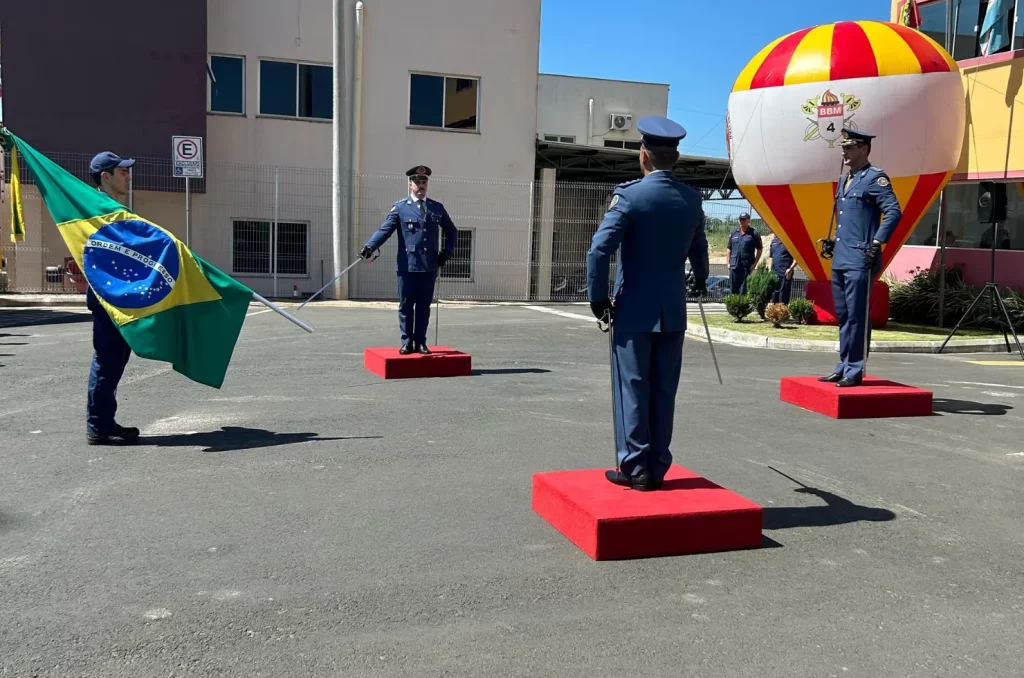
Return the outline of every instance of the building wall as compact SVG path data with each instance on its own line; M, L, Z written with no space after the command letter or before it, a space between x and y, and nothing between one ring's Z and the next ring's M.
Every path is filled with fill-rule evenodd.
M33 2L0 2L0 24L4 32L2 50L5 124L34 148L49 154L78 153L92 155L108 149L125 156L160 158L164 164L153 175L169 175L173 135L205 135L207 21L205 0L182 2L130 2L118 4L113 12L82 0L33 0ZM149 175L138 177L137 184L145 188Z
M618 81L557 75L540 74L538 86L538 115L536 133L540 140L549 135L573 137L572 143L603 146L605 141L639 141L641 137L636 128L636 121L647 115L667 115L669 85ZM610 129L610 116L621 113L632 115L631 129L624 131ZM594 98L592 122L590 118L589 101Z

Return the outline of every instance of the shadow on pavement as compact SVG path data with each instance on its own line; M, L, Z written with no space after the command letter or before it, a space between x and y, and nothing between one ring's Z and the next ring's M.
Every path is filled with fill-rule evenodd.
M318 437L317 433L277 433L267 430L242 427L224 427L218 431L160 436L140 436L138 444L162 447L204 447L204 452L229 452L294 444L306 442L322 442L344 440L380 439L384 436Z
M1014 409L1010 406L1001 404L987 404L968 401L933 398L933 412L937 413L956 414L989 415L1005 415L1008 411Z
M496 369L475 369L470 373L474 376L495 375L537 374L543 374L550 373L551 370L540 368L500 368Z
M796 507L766 507L763 511L763 530L777 530L804 527L819 527L834 526L859 522L882 522L894 520L897 515L889 510L858 505L835 494L817 488L801 487L794 492L814 495L825 501L826 505L822 506Z
M86 323L92 323L92 314L88 313L41 309L0 309L0 328L26 327L59 324Z

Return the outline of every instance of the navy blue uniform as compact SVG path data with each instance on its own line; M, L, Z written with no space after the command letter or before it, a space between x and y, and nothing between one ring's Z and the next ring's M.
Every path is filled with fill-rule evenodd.
M454 255L457 233L454 224L442 203L428 198L420 201L411 196L395 202L379 230L369 239L364 249L377 250L395 233L399 234L396 270L398 276L399 322L403 345L416 344L425 347L432 299L439 265L439 256L443 253L443 261ZM439 234L444 231L444 248L439 252Z
M87 306L93 315L93 334L92 339L94 350L88 385L87 416L87 433L104 437L117 429L115 417L117 409L116 392L131 354L131 350L118 329L94 294L90 285L86 293Z
M881 270L882 256L879 252L870 271L868 260L873 241L887 244L902 216L901 208L891 185L891 181L882 169L869 164L848 175L849 181L840 179L836 197L837 221L832 266L832 280L834 303L840 327L840 360L834 372L850 379L858 380L864 377L865 354L870 343L870 325L867 306L869 286Z
M701 194L694 188L680 182L668 171L656 171L640 180L619 185L614 191L612 203L593 238L587 260L588 298L592 303L608 300L609 258L619 250L614 296L613 347L613 397L615 438L619 471L631 479L646 473L654 482L662 479L672 463L671 443L676 395L681 372L683 340L686 327L686 262L689 257L695 280L702 284L707 280L709 265Z
M778 303L789 304L791 298L792 278L786 276L786 272L794 264L794 259L780 238L776 236L770 246L770 254L772 261L772 271L779 278L780 284L779 288L774 291L771 299L772 303Z
M756 262L758 253L763 248L761 236L754 228L748 228L745 232L738 227L729 236L729 256L731 292L735 294L747 294L747 278Z

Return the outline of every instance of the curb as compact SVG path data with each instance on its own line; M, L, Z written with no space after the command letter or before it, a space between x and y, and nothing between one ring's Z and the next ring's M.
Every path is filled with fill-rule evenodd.
M801 351L839 352L839 341L786 339L710 327L711 339L718 342L736 346L765 349ZM942 345L942 341L871 341L870 351L880 353L936 354ZM1005 351L1005 341L999 337L995 339L951 340L946 346L943 353L996 353ZM708 340L703 326L688 326L686 334L704 340Z

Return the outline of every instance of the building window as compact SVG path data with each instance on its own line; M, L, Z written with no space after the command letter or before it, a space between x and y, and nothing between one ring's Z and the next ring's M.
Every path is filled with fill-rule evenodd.
M412 73L410 80L409 126L456 130L478 131L479 80L470 78L462 78Z
M244 57L219 55L210 55L210 67L214 78L210 80L209 97L209 108L210 112L245 114L245 64Z
M982 223L979 214L979 199L981 190L991 190L991 182L956 183L946 187L945 194L947 203L946 238L946 248L991 249L993 233L997 225L996 249L1024 250L1024 185L1017 183L1006 183L1006 219L998 224ZM938 246L938 199L936 199L908 239L907 245Z
M641 141L604 140L604 146L612 148L623 148L631 150L640 150L641 146Z
M561 135L544 135L543 139L548 142L569 143L575 143L575 136Z
M961 0L953 5L955 11L960 13L953 18L956 22L955 43L950 46L953 57L957 60L969 59L1024 48L1024 25L1018 25L1014 31L1014 3L1010 3L1003 24L1007 33L1013 30L1013 39L1005 46L987 50L979 34L990 4L996 0ZM927 0L918 4L921 21L920 30L941 45L946 47L946 17L949 0Z
M268 275L276 272L272 266L271 247L272 221L237 220L233 224L232 270L236 274L251 274ZM277 226L276 273L280 275L299 276L307 276L309 247L308 224L299 222L286 222L278 221Z
M440 277L448 279L463 280L472 280L472 270L474 235L474 229L458 229L455 252L453 256L440 271Z
M308 119L329 120L333 118L333 68L329 66L270 60L260 60L260 114Z

